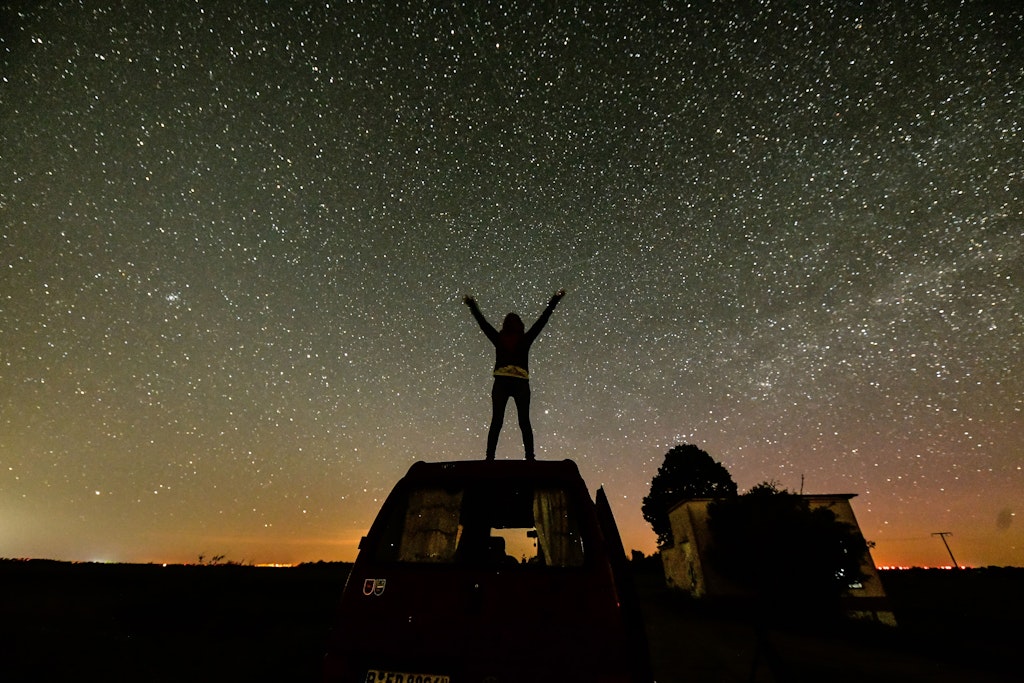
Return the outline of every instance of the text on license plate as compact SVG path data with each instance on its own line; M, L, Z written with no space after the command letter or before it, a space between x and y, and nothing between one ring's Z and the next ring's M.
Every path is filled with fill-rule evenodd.
M421 674L389 671L374 670L372 669L367 671L365 683L450 683L450 677L446 675Z

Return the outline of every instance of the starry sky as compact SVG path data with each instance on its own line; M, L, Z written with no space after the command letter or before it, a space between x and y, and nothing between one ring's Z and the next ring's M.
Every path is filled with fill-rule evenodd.
M471 293L494 324L514 310L530 324L556 289L568 291L531 353L534 427L540 459L574 459L592 491L606 487L627 548L656 549L639 507L668 448L693 442L726 466L742 491L764 480L807 493L855 493L854 509L879 565L949 565L941 530L961 565L1024 565L1024 63L1022 10L1012 2L698 3L371 2L83 2L5 3L0 13L0 557L187 563L202 554L243 562L348 561L394 482L415 462L483 457L494 351L461 302ZM523 457L511 405L497 457Z

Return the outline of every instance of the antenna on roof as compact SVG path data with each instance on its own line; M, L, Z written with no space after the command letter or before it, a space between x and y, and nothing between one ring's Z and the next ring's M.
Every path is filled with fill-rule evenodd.
M801 474L800 494L802 497L804 490L804 474Z

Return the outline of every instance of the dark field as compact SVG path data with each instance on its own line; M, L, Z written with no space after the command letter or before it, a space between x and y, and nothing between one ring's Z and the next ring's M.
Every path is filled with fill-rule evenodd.
M33 561L0 561L0 681L80 680L130 681L316 681L326 634L350 565L315 564L285 569L225 566L94 565ZM656 563L635 564L636 581L646 621L656 679L659 683L688 682L796 681L835 682L987 682L1024 680L1018 651L1024 643L1024 569L914 570L882 573L900 628L874 628L863 624L824 628L777 626L764 630L761 638L748 619L734 612L695 605L665 591ZM587 647L566 634L567 647Z

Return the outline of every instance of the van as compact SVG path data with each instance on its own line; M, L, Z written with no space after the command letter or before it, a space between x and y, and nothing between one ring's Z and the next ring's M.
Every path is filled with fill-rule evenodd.
M390 493L366 536L345 587L325 658L325 680L335 683L497 683L559 681L646 683L650 677L646 643L621 541L602 488L593 501L574 461L500 461L416 462Z

